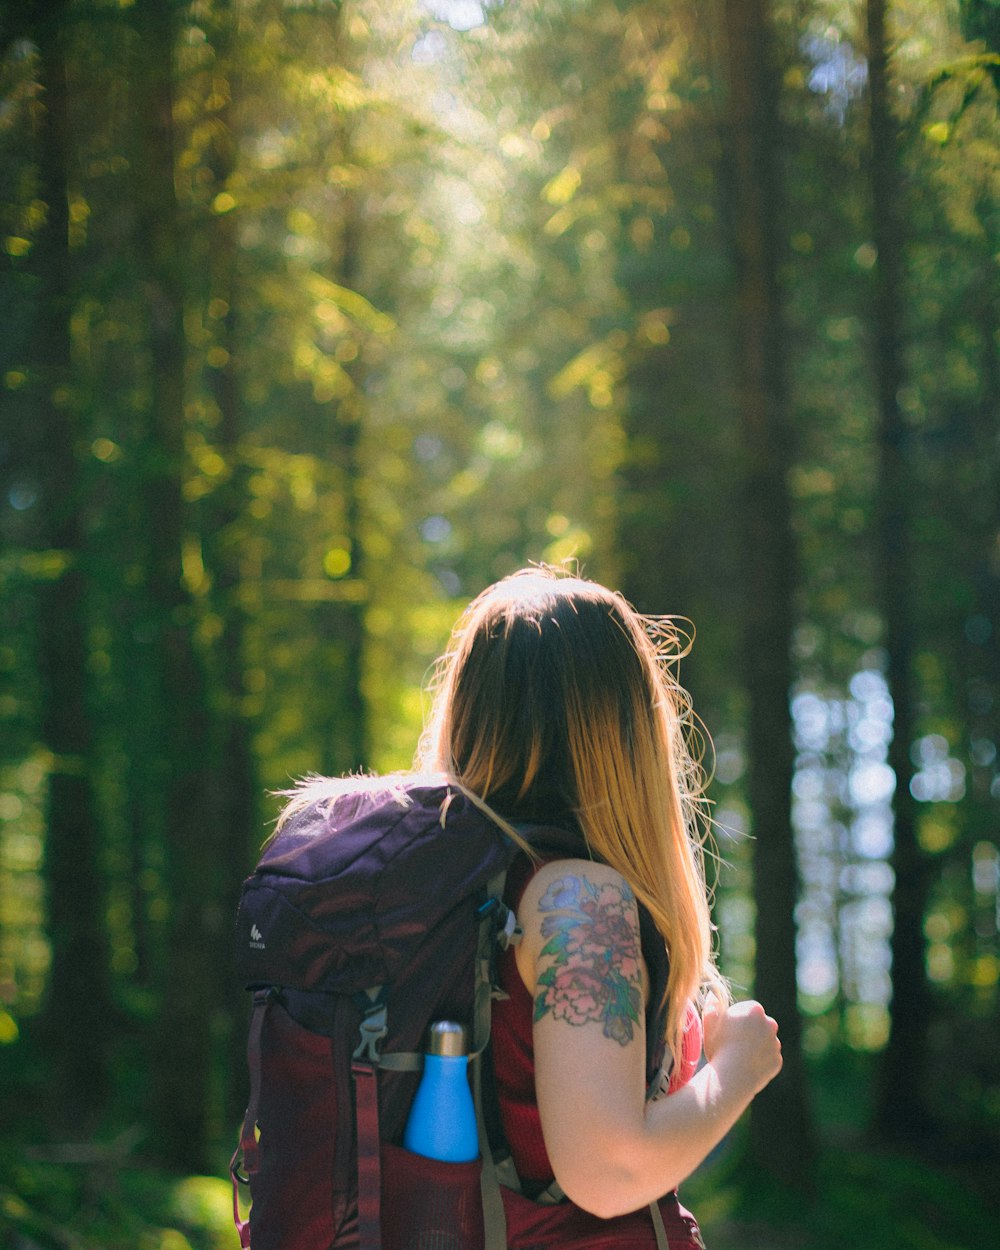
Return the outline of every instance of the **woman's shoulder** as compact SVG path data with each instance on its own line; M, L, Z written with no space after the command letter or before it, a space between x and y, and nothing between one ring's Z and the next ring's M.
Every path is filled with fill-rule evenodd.
M521 895L518 910L519 923L526 934L545 938L556 924L563 924L556 917L575 917L582 923L593 923L599 913L613 912L638 931L638 909L633 891L621 873L606 864L585 859L567 858L550 860L539 866L528 881Z
M591 994L599 987L605 999L612 991L612 981L607 981L609 969L615 968L614 983L633 987L637 1000L646 985L646 972L641 950L641 929L636 898L623 876L609 865L583 859L558 859L543 864L533 876L523 894L516 914L524 937L516 952L517 967L526 988L533 996L541 985L549 987L571 975L586 980Z
M548 859L541 863L532 874L525 891L525 897L553 892L557 896L568 891L573 894L578 888L585 888L586 884L599 888L605 886L615 887L631 898L632 892L626 880L617 870L602 862L583 858L567 857Z

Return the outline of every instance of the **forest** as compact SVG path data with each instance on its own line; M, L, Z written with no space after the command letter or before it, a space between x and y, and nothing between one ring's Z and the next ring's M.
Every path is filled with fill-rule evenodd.
M531 561L574 566L678 626L692 644L679 669L700 718L714 824L720 964L738 996L758 996L781 1022L785 1071L683 1191L713 1250L832 1250L859 1240L891 1250L977 1250L1000 1236L1000 0L5 0L0 16L0 1242L14 1250L217 1250L236 1245L226 1173L246 1099L246 999L229 948L239 890L295 777L408 767L427 707L427 678L461 609L484 585Z

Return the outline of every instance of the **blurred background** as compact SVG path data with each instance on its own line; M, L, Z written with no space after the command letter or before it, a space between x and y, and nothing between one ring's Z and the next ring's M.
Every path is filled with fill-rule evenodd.
M304 773L406 767L421 729L426 675L461 607L486 584L529 561L573 562L650 613L684 616L698 635L679 673L711 738L721 960L739 995L757 994L781 1020L787 1066L742 1126L684 1190L714 1249L873 1246L957 1250L993 1244L1000 1230L1000 648L1000 2L983 0L6 0L0 32L0 1245L26 1249L212 1250L234 1244L225 1175L246 1095L244 1000L228 947L239 889L279 808L271 793Z

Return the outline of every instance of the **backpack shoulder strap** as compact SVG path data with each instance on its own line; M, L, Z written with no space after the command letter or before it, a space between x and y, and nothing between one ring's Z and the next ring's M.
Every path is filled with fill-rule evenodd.
M473 1032L474 1052L471 1060L474 1101L482 1165L480 1179L485 1239L484 1250L507 1250L506 1219L500 1188L500 1181L487 1131L483 1095L483 1067L491 1032L492 1001L497 981L496 961L497 951L518 944L522 936L514 915L503 902L507 874L504 868L489 881L486 902L481 909L477 943Z
M354 1087L357 1142L358 1220L359 1250L381 1250L381 1155L376 1068L371 1061L355 1057L350 1068Z
M233 1183L234 1218L242 1250L247 1250L250 1245L250 1223L241 1217L239 1201L241 1184L249 1184L251 1177L257 1172L259 1164L259 1149L256 1134L261 1082L261 1039L266 1010L277 993L273 987L255 991L247 1047L247 1052L250 1081L250 1092L239 1142L230 1162L230 1172Z

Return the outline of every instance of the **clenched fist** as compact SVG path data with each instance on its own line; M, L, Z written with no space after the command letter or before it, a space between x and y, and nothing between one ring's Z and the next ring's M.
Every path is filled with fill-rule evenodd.
M763 1089L782 1069L782 1057L777 1022L767 1015L761 1003L749 1000L726 1007L713 998L706 1006L704 1014L704 1052L707 1060L738 1083L746 1085L751 1096Z

